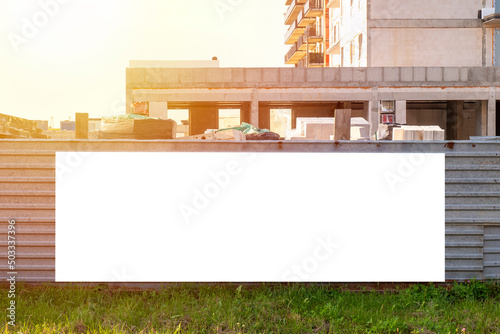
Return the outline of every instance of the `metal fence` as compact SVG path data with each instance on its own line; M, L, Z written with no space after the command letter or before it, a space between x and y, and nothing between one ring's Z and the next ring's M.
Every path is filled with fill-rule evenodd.
M429 152L446 153L446 279L460 281L474 278L483 279L500 279L500 142L307 142L230 142L200 141L196 142L176 141L133 141L129 140L95 141L1 140L0 145L0 279L5 280L7 273L7 227L9 219L15 219L17 230L17 280L29 282L55 282L55 151L96 151L167 152L171 151L208 152L360 152L373 153L391 152L412 153Z

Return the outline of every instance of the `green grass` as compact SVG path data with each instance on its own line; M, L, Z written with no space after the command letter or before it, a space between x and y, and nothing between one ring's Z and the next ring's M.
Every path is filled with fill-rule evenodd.
M198 333L500 333L500 284L494 283L472 282L465 284L456 284L446 287L437 287L433 285L416 285L410 288L382 292L368 291L351 292L327 286L293 284L289 285L222 286L184 285L167 286L157 291L129 291L115 290L102 286L88 288L78 287L18 286L16 328L9 328L3 318L2 331L6 333ZM5 288L0 298L1 308L9 304Z

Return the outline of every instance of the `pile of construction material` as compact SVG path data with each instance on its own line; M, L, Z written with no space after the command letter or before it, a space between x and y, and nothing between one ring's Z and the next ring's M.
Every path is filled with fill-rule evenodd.
M285 139L290 140L333 140L335 136L335 118L298 117L296 120L297 129L288 130ZM369 123L364 118L358 117L351 118L350 136L350 140L369 140L370 127Z
M4 114L0 114L0 138L28 138L47 139L48 137L42 133L44 131L38 127L38 121L34 121L21 118Z
M181 138L179 139L186 140L232 140L236 141L259 140L279 140L280 138L279 134L277 134L266 129L261 129L257 128L250 124L244 122L238 127L231 128L216 130L218 129L211 129L207 130L204 134L200 134Z
M392 139L400 141L441 141L445 140L445 131L438 126L411 126L405 125L398 128L394 128L392 132Z
M107 118L103 118L102 122L102 126L98 136L99 139L136 139L143 140L166 139L175 139L177 123L173 120L169 119L167 120L152 118L135 114L130 114L128 115Z

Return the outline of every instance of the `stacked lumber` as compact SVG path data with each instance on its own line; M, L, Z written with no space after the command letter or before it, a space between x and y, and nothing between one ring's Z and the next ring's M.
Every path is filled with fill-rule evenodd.
M132 118L128 119L118 118L103 118L103 124L98 139L134 139L143 140L166 139L174 139L176 134L176 122L172 120L167 120L147 118Z
M28 138L47 139L48 137L42 133L44 131L38 127L38 122L4 114L0 114L0 138Z

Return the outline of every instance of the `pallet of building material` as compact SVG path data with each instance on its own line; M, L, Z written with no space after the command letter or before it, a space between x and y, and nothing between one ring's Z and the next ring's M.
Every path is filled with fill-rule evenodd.
M134 134L134 119L105 118L103 118L101 132L99 130L98 139L135 139Z
M38 127L37 121L28 120L23 118L13 116L4 114L0 114L0 138L32 138L47 139L48 137L43 134L43 130Z
M444 140L444 130L437 126L409 126L405 125L398 128L393 129L393 140L416 141L440 141Z
M280 138L281 138L279 134L272 132L261 132L263 133L258 133L246 134L246 140L280 140Z
M135 119L133 125L133 132L135 139L143 140L166 139L175 139L176 135L176 131L177 124L174 120L168 119L169 120L155 119Z
M245 135L243 132L236 130L232 129L228 129L228 130L219 131L215 132L215 139L218 140L228 140L245 141L246 139Z

